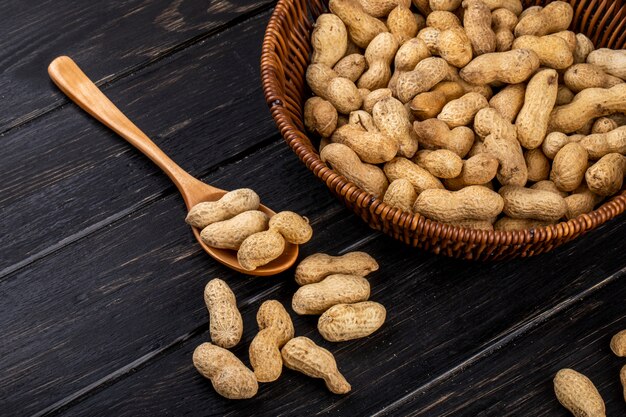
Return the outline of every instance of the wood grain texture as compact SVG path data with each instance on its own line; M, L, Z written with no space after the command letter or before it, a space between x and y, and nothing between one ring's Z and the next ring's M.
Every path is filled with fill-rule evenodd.
M5 275L21 265L46 254L66 242L78 239L101 228L174 191L168 178L145 157L72 104L33 122L27 128L13 131L1 139L4 147L0 157L0 204L4 211L0 219L0 235L4 237L0 242L0 276ZM257 68L264 25L270 14L265 13L214 37L118 82L106 91L107 95L173 159L193 175L204 175L220 166L222 162L235 159L278 137L275 127L265 107ZM52 91L57 88L47 80L47 89Z
M4 19L0 31L0 88L3 106L0 115L0 133L19 125L55 108L66 101L58 92L50 89L44 71L52 59L60 55L72 55L94 79L104 83L130 74L148 64L160 60L178 50L200 41L247 15L253 14L270 6L272 0L222 0L207 2L188 0L158 1L134 0L78 3L70 0L46 0L34 2L11 1L0 4L0 15Z
M568 254L562 250L555 251L552 258L544 256L524 262L490 265L452 261L414 251L382 235L355 247L375 255L381 263L381 269L371 275L372 299L387 306L387 321L379 331L367 339L335 344L324 341L315 329L316 317L293 316L297 335L308 336L334 353L340 370L352 385L353 391L346 396L337 396L328 392L323 383L287 370L276 383L261 385L259 396L243 403L235 403L222 399L213 392L209 381L203 379L192 367L190 360L192 348L210 338L204 326L192 337L143 368L69 409L66 415L105 415L112 412L120 416L149 415L165 409L173 415L341 415L372 415L393 404L416 388L428 383L527 323L535 321L546 311L575 294L580 288L595 285L606 277L600 270L613 270L608 264L596 264L595 268L583 272L563 260ZM265 298L277 298L286 304L297 287L288 281L275 286L270 293L258 292L252 304L241 298L244 329L243 343L233 350L247 364L247 346L255 334L254 313ZM339 237L353 230L349 219L324 224L324 248L339 253L342 242L331 243L326 236ZM610 242L601 243L591 238L576 250L581 256L601 250L610 250ZM527 392L511 390L508 401L513 402ZM612 251L609 256L618 264L623 264L624 256ZM460 387L458 394L465 401L472 401ZM558 268L544 272L546 263L553 263ZM513 345L507 352L512 357L518 356ZM614 318L624 314L612 311ZM623 226L614 233L625 232ZM311 249L319 240L306 247Z

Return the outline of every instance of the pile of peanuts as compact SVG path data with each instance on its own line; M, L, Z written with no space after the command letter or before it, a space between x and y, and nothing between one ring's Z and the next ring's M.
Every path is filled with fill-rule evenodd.
M233 292L223 280L216 278L207 283L204 292L204 299L209 313L211 343L203 343L194 350L193 363L199 373L211 381L216 393L230 399L252 398L258 392L258 382L274 382L281 376L283 365L311 377L323 379L329 390L337 394L345 394L351 390L351 386L339 371L334 356L307 337L295 337L295 329L289 314L280 302L271 299L262 303L257 313L259 331L250 344L249 355L252 371L228 349L238 345L243 333L243 321ZM386 309L378 303L366 301L369 297L369 284L364 276L378 268L376 261L364 252L353 252L340 256L332 256L324 254L311 255L300 263L296 271L296 281L302 286L293 297L293 309L299 314L321 314L318 324L318 330L325 339L333 342L350 340L369 336L385 322Z
M606 413L605 404L599 392L591 380L584 375L569 368L565 368L558 371L553 381L555 394L559 402L575 416L584 416L605 417ZM620 357L626 357L626 330L622 330L613 336L610 343L610 347L614 354ZM626 364L621 369L620 374L620 378L623 388L623 394L625 402L626 400Z
M287 211L279 212L270 218L264 213L258 210L260 205L260 198L253 190L244 188L231 191L216 201L200 203L192 207L185 220L188 224L201 230L200 237L207 246L223 249L236 250L238 262L243 269L250 271L267 264L281 255L285 251L286 242L294 244L302 244L308 242L312 236L312 229L307 219L293 212Z
M304 122L310 132L321 137L320 156L331 168L357 186L390 205L441 222L469 228L488 230L515 230L544 226L592 211L604 199L620 191L626 167L626 50L595 49L591 39L568 30L575 13L569 3L557 1L523 10L521 0L412 0L351 0L329 0L330 13L320 15L311 36L312 56L305 78L314 95L304 105Z

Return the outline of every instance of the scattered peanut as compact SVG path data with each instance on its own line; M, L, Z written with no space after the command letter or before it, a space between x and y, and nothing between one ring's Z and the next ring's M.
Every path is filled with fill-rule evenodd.
M229 348L233 347L240 341L243 331L243 323L241 315L237 307L235 295L226 283L222 279L215 278L206 285L204 291L204 299L210 318L210 329L211 339L214 344L224 348Z
M321 253L311 255L304 259L297 267L295 273L295 280L300 285L305 285L320 282L329 275L338 274L343 274L357 276L364 276L379 269L379 265L371 256L364 252L349 252L341 256L333 256Z
M245 188L235 190L228 192L217 201L209 202L203 202L196 205L190 210L185 220L190 225L197 228L202 229L211 224L229 219L241 213L251 210L257 210L260 204L260 198L253 190Z
M267 229L269 219L265 213L255 210L250 210L237 215L230 219L213 223L204 228L200 235L202 240L206 245L217 248L238 250L245 239L255 233L261 232Z
M605 405L603 400L593 383L585 376L571 369L561 369L557 373L554 379L554 391L559 402L575 416L604 417L606 412Z
M610 347L614 354L620 357L626 357L626 330L622 330L613 336L610 343Z
M320 314L334 305L344 303L353 303L368 300L370 293L370 286L368 281L364 278L360 276L339 274L335 274L327 277L318 283L308 284L301 287L297 290L293 297L292 304L292 308L296 313L301 315L314 314Z
M340 304L332 306L321 315L318 321L318 329L323 338L331 342L335 342L351 340L366 337L370 335L380 328L384 322L386 317L386 310L384 306L378 303L370 301L366 301L354 304Z

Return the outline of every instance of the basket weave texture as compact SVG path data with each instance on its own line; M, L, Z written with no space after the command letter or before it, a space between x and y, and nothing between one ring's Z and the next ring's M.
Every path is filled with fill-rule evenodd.
M305 80L305 74L310 58L310 35L315 21L320 14L327 12L327 0L279 0L266 30L261 56L261 76L264 93L273 118L286 142L306 166L348 207L364 220L368 225L410 245L446 256L475 260L496 260L531 256L549 251L601 225L624 212L626 208L626 186L621 192L592 212L568 221L549 226L516 231L496 231L474 230L444 224L389 206L346 180L343 176L337 174L321 161L317 150L305 131L303 120L303 106L310 93ZM570 29L587 35L597 48L625 49L626 45L626 7L623 0L569 0L574 9L574 17ZM550 1L525 1L523 6L544 5Z

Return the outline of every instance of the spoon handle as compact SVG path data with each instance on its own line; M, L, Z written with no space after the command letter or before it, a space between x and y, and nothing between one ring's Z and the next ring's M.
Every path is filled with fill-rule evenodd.
M92 116L111 129L139 150L156 164L167 174L184 196L190 188L202 186L208 187L186 172L170 158L158 147L108 99L96 85L91 81L71 58L66 56L60 56L53 60L48 68L49 75L55 84L73 101Z

